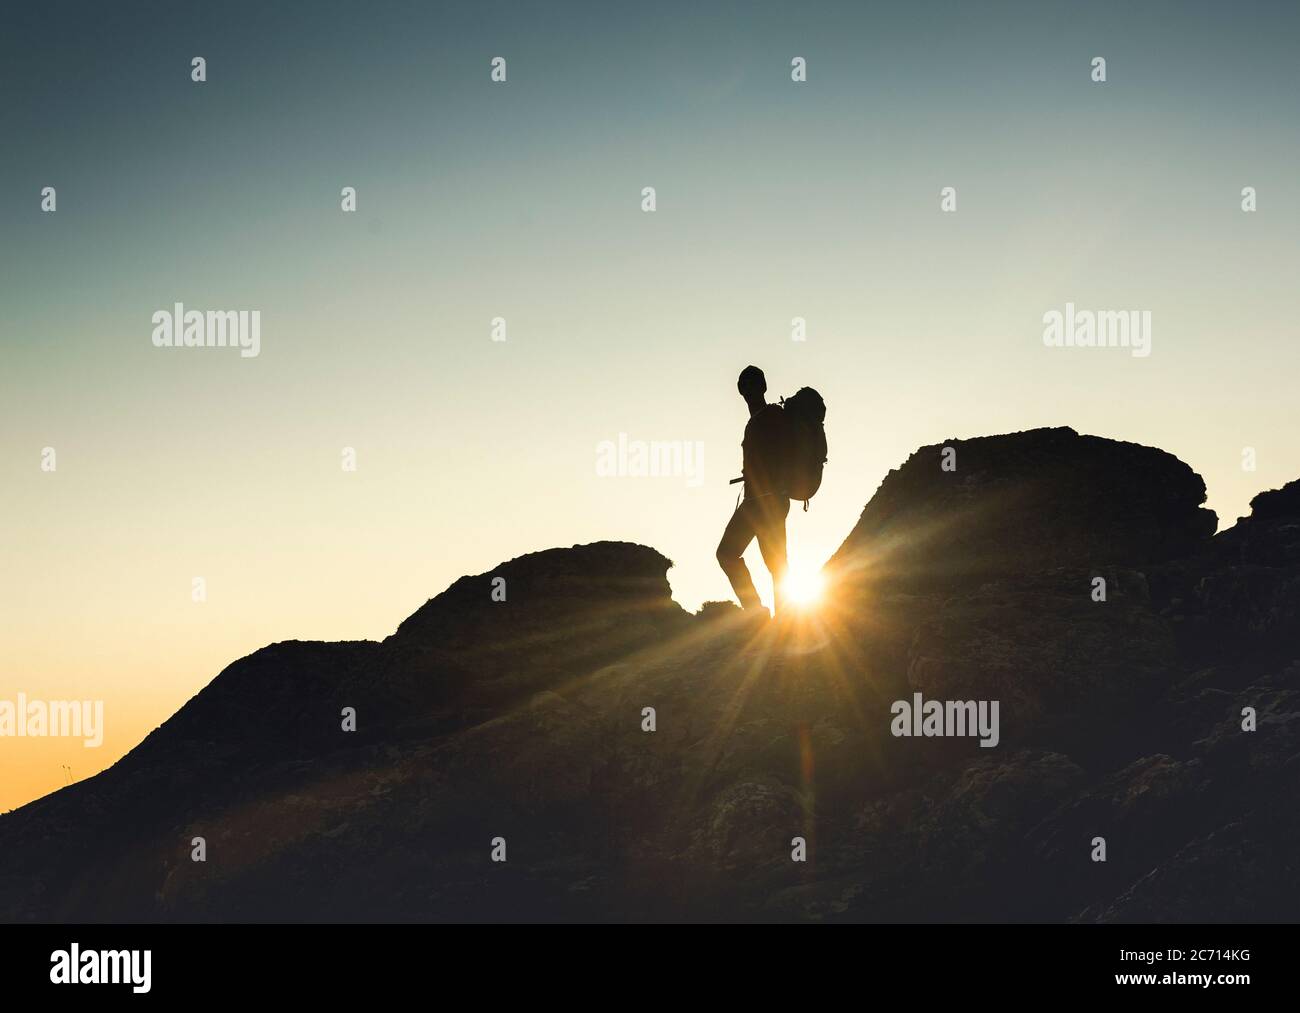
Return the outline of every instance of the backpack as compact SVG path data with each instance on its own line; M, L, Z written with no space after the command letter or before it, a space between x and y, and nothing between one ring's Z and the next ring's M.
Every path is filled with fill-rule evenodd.
M824 465L827 460L827 443L824 425L826 410L824 401L817 391L809 387L803 387L790 397L781 399L783 414L787 420L790 435L786 473L788 494L792 500L804 500L804 509L820 487Z

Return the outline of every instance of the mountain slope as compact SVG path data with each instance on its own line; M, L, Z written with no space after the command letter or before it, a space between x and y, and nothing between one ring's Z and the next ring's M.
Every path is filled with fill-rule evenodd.
M923 447L885 480L829 568L832 596L819 614L761 625L724 606L688 616L670 600L666 558L644 546L609 542L530 554L458 581L411 616L383 643L277 643L235 663L112 769L0 818L0 917L8 920L695 919L853 920L1294 919L1300 912L1295 799L1300 761L1300 481L1255 498L1251 517L1215 537L1198 475L1163 451L1050 429ZM923 698L999 702L998 745L983 748L976 737L895 737L891 705ZM207 861L190 861L193 838L206 839ZM1242 708L1255 708L1257 731L1242 731ZM791 861L794 838L805 839L808 861ZM506 862L492 862L493 839L505 838ZM1106 838L1107 862L1092 861L1097 836ZM942 470L944 446L955 448L956 471ZM343 708L356 709L356 731L343 731Z

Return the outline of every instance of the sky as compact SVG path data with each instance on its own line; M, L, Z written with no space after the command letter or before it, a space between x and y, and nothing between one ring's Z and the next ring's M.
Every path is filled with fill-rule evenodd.
M826 398L829 459L821 492L788 523L793 567L816 568L836 549L885 474L923 444L1051 425L1165 448L1201 473L1222 526L1247 512L1251 496L1300 476L1296 276L1300 217L1300 5L1285 3L668 3L173 3L5 4L0 13L0 699L103 700L105 741L0 737L0 812L111 765L234 660L276 640L380 639L450 582L526 552L610 538L651 544L673 560L672 591L687 609L730 593L713 552L733 505L746 410L734 387L749 362L766 370L772 397L811 384ZM152 314L178 302L195 309L260 311L261 351L154 347ZM1043 316L1065 307L1151 312L1151 350L1045 347ZM601 475L597 447L621 437L703 446L699 476ZM1257 211L1242 211L1242 187L1255 188ZM356 211L341 210L342 188L356 188ZM941 210L942 188L956 188L956 211ZM492 58L506 59L506 81L492 81ZM56 210L42 211L42 188L55 187ZM806 59L806 81L791 80L793 58Z

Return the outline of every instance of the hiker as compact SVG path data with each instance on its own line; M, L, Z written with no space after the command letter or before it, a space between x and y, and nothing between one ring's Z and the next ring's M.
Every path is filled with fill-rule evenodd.
M742 476L731 483L744 482L742 498L725 529L715 555L745 611L764 611L742 555L754 537L773 579L775 613L779 613L782 584L787 572L786 523L790 499L803 500L804 511L820 486L827 457L827 444L824 425L827 406L818 391L806 386L776 405L766 402L767 385L764 373L752 364L742 371L736 385L751 414L742 439Z
M790 501L786 474L790 440L788 424L781 406L766 402L767 382L759 367L749 365L741 373L736 387L749 408L750 418L745 427L742 445L743 498L727 524L716 553L719 564L727 576L742 607L747 610L758 610L763 608L742 554L756 536L763 559L773 578L775 612L779 605L779 588L787 570L786 523Z

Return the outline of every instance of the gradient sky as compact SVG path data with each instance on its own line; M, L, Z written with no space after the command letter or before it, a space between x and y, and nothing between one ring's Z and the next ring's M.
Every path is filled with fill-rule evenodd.
M821 494L789 523L793 565L818 566L834 551L885 473L923 443L1051 425L1163 447L1201 473L1223 524L1246 512L1251 495L1300 476L1296 277L1300 228L1300 6L1289 3L764 4L198 3L6 4L0 14L0 471L1 475L0 698L104 699L108 728L100 750L66 739L0 739L0 811L17 805L112 763L234 659L279 639L378 639L451 581L527 551L606 538L647 542L674 559L673 592L687 608L729 594L712 552L733 504L744 413L734 377L750 361L766 369L774 395L810 383L827 397L830 458ZM178 300L195 309L261 309L262 354L152 347L150 315ZM1082 308L1151 310L1154 352L1044 348L1042 315L1069 300ZM617 437L704 442L704 481L597 477L596 444ZM57 186L58 212L40 213L41 187ZM491 57L508 59L508 83L489 81ZM358 212L339 211L341 187L358 188ZM958 212L939 212L943 186L957 187ZM1241 212L1241 187L1257 187L1259 211ZM207 58L208 82L190 82L191 57ZM808 83L790 82L793 56L808 59ZM641 187L657 187L658 211L641 212ZM1090 81L1092 57L1107 58L1108 82ZM489 341L494 316L508 319L508 341ZM807 318L808 341L789 340L793 316ZM207 579L208 602L191 602L192 577ZM357 448L357 473L340 469L342 447ZM44 446L58 452L57 473L39 470ZM1245 446L1257 448L1258 471L1241 470Z

